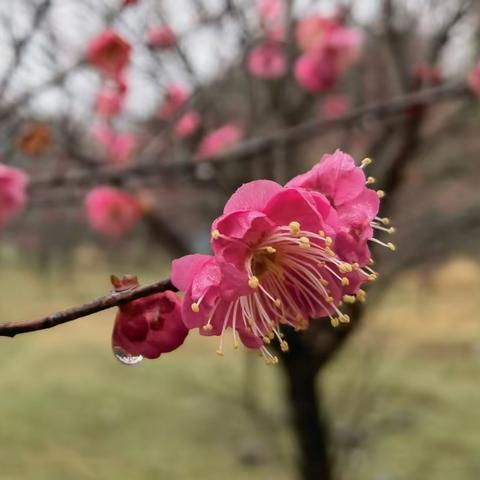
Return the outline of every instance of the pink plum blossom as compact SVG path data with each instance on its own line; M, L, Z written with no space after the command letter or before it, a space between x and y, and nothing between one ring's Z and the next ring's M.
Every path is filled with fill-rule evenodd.
M116 317L112 337L112 344L114 351L120 348L123 355L140 356L151 359L158 358L161 354L173 351L182 345L188 333L188 329L183 323L181 315L181 302L173 292L168 292L154 294L134 301L119 307L119 311Z
M225 206L223 214L212 223L212 248L215 256L191 255L174 261L172 265L172 283L185 293L183 308L184 323L190 328L199 328L202 334L220 336L219 354L223 354L224 333L228 327L233 330L234 346L240 341L250 348L259 349L268 363L276 363L276 359L267 349L268 344L277 338L283 351L289 350L280 333L280 325L285 324L298 329L306 329L310 318L329 317L333 325L350 320L339 308L342 301L351 302L358 298L363 300L364 293L359 286L373 278L372 271L364 265L371 259L366 242L373 240L373 227L378 209L378 194L369 189L362 168L356 166L349 155L339 151L326 156L310 171L294 179L284 187L272 181L260 180L245 184L235 192ZM363 265L358 262L361 253L368 256Z
M367 187L367 181L363 169L355 165L353 158L339 150L330 155L324 155L318 164L305 174L296 177L289 182L287 186L304 188L324 195L335 209L340 221L340 227L338 231L337 240L341 247L346 249L344 256L348 261L354 261L365 267L371 256L366 240L371 239L373 235L372 221L374 223L379 209L379 197L375 191Z
M302 19L298 22L296 30L296 37L297 43L302 50L307 52L327 48L334 50L339 55L346 56L352 59L356 58L361 44L361 35L357 30L345 27L336 17L326 17L314 15Z
M101 118L110 119L116 116L122 111L127 90L126 84L120 84L116 82L107 83L99 90L95 103L95 111Z
M296 75L300 85L313 93L323 90L319 87L312 87L312 77L325 76L328 69L328 77L336 79L358 59L361 43L361 37L358 30L347 28L335 17L310 16L299 21L296 31L297 44L305 52L297 62ZM315 69L317 73L311 73Z
M93 135L102 146L104 149L109 162L117 166L122 166L129 162L136 147L137 143L136 137L132 134L127 132L116 132L106 125L97 125L93 130Z
M468 80L468 84L471 90L476 96L480 96L480 63L478 63L474 68L469 75Z
M178 84L171 84L166 88L166 92L159 113L159 117L164 120L169 120L173 118L184 104L186 103L189 97L189 92L182 86Z
M26 188L28 181L27 175L19 169L0 164L0 227L4 226L9 220L23 209L26 201Z
M198 154L199 158L218 155L223 153L235 145L243 136L243 131L237 125L231 124L227 124L207 134L202 140L198 149Z
M257 3L257 11L259 16L262 21L276 21L282 17L283 13L283 0L259 0Z
M131 50L131 46L126 40L113 30L107 29L92 40L90 42L87 48L86 56L89 63L104 75L115 79L119 78L130 60Z
M339 76L339 72L337 68L335 56L330 52L326 50L319 50L321 51L305 53L296 60L294 67L294 72L295 78L300 87L312 94L326 91L334 86Z
M349 109L349 102L348 97L342 94L332 95L328 97L324 100L322 104L321 109L323 116L327 119L333 119L343 115L347 113Z
M116 188L105 186L100 186L91 190L86 197L85 204L87 219L92 229L108 237L117 238L122 236L132 229L138 222L142 214L142 210L140 205L135 196Z
M198 113L194 111L189 111L184 114L175 124L174 133L177 139L184 139L189 137L195 133L198 129L200 125L200 117Z
M169 49L175 46L176 42L176 37L175 33L169 26L165 25L158 26L153 26L148 30L147 37L147 45L152 48L165 49Z
M283 0L260 0L257 4L257 10L261 25L265 33L266 39L280 41L285 38L284 11L284 4Z
M250 73L254 76L266 79L273 79L281 77L285 74L287 66L287 61L285 53L282 47L277 42L267 41L255 47L249 54L247 66Z

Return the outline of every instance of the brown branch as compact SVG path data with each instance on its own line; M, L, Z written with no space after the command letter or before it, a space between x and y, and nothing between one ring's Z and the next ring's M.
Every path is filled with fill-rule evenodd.
M171 291L178 291L168 279L127 290L118 292L114 292L82 305L70 308L60 311L39 319L23 322L10 322L0 324L0 336L14 337L19 334L47 329L111 308L160 292Z
M246 140L224 154L204 158L201 162L224 162L242 160L274 150L278 144L293 145L331 130L348 126L353 126L364 121L406 114L411 107L418 106L427 106L469 95L469 88L464 81L427 89L405 95L395 97L387 101L359 108L344 115L331 120L319 119L310 120L291 127L280 129L262 137ZM147 163L140 163L131 167L120 170L113 168L100 168L96 170L82 171L73 171L65 175L59 176L48 175L42 178L32 179L30 186L31 191L44 188L49 188L66 185L117 181L127 175L140 176L170 173L185 173L195 169L199 162L191 160L181 163L159 164L156 156L155 162Z

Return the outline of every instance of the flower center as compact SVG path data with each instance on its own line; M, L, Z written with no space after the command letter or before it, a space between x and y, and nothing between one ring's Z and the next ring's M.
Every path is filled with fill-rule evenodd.
M277 251L273 249L267 250L263 249L254 253L251 262L251 267L253 274L261 280L264 275L268 272L273 271L276 265L275 263L277 259Z

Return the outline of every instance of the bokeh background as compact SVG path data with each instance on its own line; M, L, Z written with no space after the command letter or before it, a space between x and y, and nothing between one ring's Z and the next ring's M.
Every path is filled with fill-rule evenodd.
M27 208L0 230L0 322L29 320L108 293L110 274L136 273L142 284L168 276L171 259L187 253L208 251L210 225L231 193L242 183L259 177L285 182L339 147L357 158L373 157L368 172L387 193L381 211L395 223L397 252L374 250L380 277L369 289L367 304L351 308L352 323L335 329L319 318L275 367L268 367L252 352L228 350L223 358L215 355L216 341L191 333L181 350L129 368L115 361L110 348L114 309L46 331L0 339L0 478L8 480L152 479L238 479L473 480L480 477L480 359L479 286L480 180L478 123L480 116L473 80L479 45L480 8L474 0L276 0L140 0L133 2L86 0L19 0L0 2L0 161L29 173ZM303 20L320 16L347 32L341 66L313 92L299 81L296 64L303 53L297 31ZM132 194L142 206L142 217L124 236L112 238L90 228L85 214L84 197L98 185L109 185ZM122 77L127 87L118 112L109 115L98 105L101 88L116 89L87 58L88 45L108 28L131 44L131 57ZM202 154L202 142L211 132L226 125L235 127L234 138ZM188 136L178 135L178 121L193 111L201 119L198 127ZM259 60L261 75L252 66L251 53L264 44L274 45L274 55ZM167 26L175 33L168 46L152 40L151 31ZM172 86L186 97L166 116L164 107L172 104ZM270 66L280 58L285 64L273 74Z

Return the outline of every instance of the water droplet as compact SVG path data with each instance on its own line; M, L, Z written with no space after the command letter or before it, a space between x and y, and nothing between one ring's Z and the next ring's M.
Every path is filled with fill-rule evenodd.
M133 355L124 350L122 347L116 346L112 346L112 350L115 357L119 362L125 365L135 365L139 363L143 360L143 355Z

